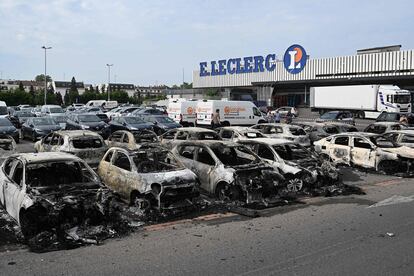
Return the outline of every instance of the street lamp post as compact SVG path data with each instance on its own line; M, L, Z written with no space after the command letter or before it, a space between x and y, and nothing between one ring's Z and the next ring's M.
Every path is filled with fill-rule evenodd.
M110 101L110 69L112 65L113 67L113 64L106 64L106 65L108 68L108 85L107 89L108 93L108 101Z
M47 59L46 55L47 51L48 50L53 48L51 47L42 46L41 48L45 50L45 72L44 76L45 80L45 84L44 101L45 106L47 103L47 76L46 78L47 74Z

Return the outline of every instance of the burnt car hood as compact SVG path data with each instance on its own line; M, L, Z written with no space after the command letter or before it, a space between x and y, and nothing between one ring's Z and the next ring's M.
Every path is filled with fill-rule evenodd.
M52 187L38 187L30 188L30 194L35 201L42 199L53 205L55 204L63 198L75 197L79 197L79 195L96 195L96 191L100 189L104 189L102 186L96 183L81 183L79 184L63 185L59 185Z
M165 187L175 186L177 187L181 186L196 185L196 176L193 172L188 169L180 169L172 171L161 172L145 173L140 174L140 177L145 181L148 186L154 183L158 183Z
M400 146L402 147L392 148L381 148L383 151L397 154L402 157L413 159L414 159L414 149L406 146Z

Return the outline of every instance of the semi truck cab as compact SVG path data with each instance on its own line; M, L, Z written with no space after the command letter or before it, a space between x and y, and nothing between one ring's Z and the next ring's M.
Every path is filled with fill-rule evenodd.
M411 93L407 90L401 90L385 87L380 87L378 94L378 111L381 112L385 111L388 112L412 112L411 101Z

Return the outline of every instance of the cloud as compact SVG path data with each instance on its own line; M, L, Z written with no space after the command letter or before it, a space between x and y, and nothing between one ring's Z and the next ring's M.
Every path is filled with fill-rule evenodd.
M0 31L2 40L8 42L0 44L0 68L11 76L31 78L43 67L43 53L39 47L43 45L53 46L48 59L48 67L55 76L72 75L91 84L106 80L106 63L114 63L113 71L119 81L147 84L155 82L171 84L181 82L182 68L186 68L186 81L190 81L191 70L196 68L199 61L204 60L275 52L280 55L291 43L302 43L312 57L353 54L357 48L401 43L407 48L414 48L411 27L414 23L410 13L414 5L409 1L394 1L392 5L387 1L379 0L374 3L352 0L348 1L300 0L294 2L233 0L224 1L158 0L147 1L139 0L0 0Z

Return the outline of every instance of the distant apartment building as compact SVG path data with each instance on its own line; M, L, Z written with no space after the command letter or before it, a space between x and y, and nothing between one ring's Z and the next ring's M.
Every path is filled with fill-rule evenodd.
M108 82L104 84L98 85L100 91L103 92L107 92L109 86L110 90L110 91L114 91L121 90L127 92L127 93L129 97L133 97L136 91L135 90L135 86L134 84L118 83L110 83L108 86Z
M39 82L31 80L0 80L0 90L6 90L15 89L19 88L21 82L23 86L25 91L29 92L30 91L30 87L32 86L34 90L44 89L44 82Z
M155 86L137 86L136 89L137 93L139 93L141 97L150 96L154 96L165 95L165 93L168 88L167 86L163 85L157 85Z
M54 90L54 91L59 93L62 95L62 99L67 91L68 93L71 87L71 82L69 81L52 81L49 85L50 87L51 85ZM85 86L83 82L76 82L76 85L78 92L80 95L84 93L85 91Z

